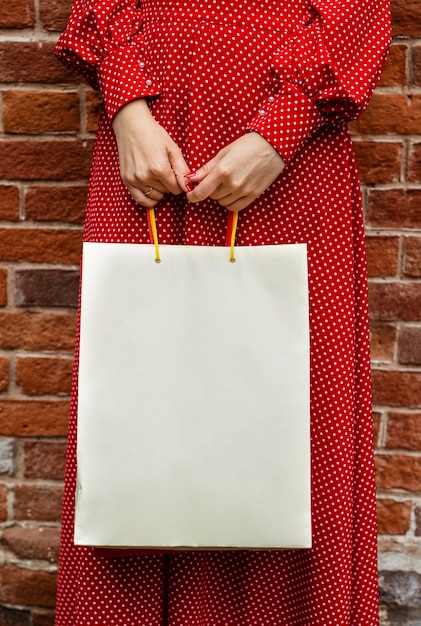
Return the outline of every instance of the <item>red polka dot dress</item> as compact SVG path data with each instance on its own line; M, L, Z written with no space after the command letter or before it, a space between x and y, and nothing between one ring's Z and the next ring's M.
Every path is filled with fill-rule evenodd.
M178 144L191 170L197 169L228 143L252 130L261 134L279 151L288 166L266 192L240 214L237 245L253 245L304 242L308 244L310 286L312 493L313 548L308 550L173 553L106 558L73 543L77 393L75 376L71 409L57 605L57 626L374 626L378 625L375 500L371 420L366 271L361 201L352 147L346 123L364 111L377 81L390 43L389 0L75 0L69 23L56 48L58 57L103 92L105 107L99 123L88 197L84 240L106 242L149 242L146 213L131 197L120 178L116 143L110 123L120 108L133 99L146 96L154 116ZM156 211L161 243L224 245L227 213L214 199L189 205L185 195L165 196Z

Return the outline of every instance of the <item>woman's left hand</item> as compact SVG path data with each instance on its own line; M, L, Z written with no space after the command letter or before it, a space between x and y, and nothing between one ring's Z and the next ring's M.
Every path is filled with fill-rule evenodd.
M267 140L256 132L250 132L223 148L217 155L196 171L194 175L188 175L186 179L196 185L193 191L187 194L188 201L195 203L203 200L209 197L216 200L223 206L232 211L244 209L268 188L284 169L285 163L279 154Z

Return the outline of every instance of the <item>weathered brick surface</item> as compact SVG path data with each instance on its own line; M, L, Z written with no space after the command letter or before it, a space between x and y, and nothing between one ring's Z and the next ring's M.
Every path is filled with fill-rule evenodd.
M379 499L377 505L377 509L379 530L379 534L394 535L403 535L409 530L411 511L412 510L411 501L398 502L390 499Z
M34 26L34 16L35 14L33 0L10 0L7 2L2 2L0 5L0 28L22 28Z
M13 185L0 185L0 219L12 222L15 222L19 220L20 199L19 189Z
M371 314L372 319L376 321L391 321L395 320L410 321L421 321L421 283L410 283L393 282L389 283L372 283L369 290Z
M82 79L66 70L53 56L54 38L66 23L72 0L0 0L0 298L0 626L53 626L55 577L51 570L57 558L58 535L76 315L81 232L94 135L102 105L101 95L80 85ZM421 365L420 361L421 291L421 7L420 0L392 0L395 40L377 92L364 116L351 125L362 185L366 220L370 302L374 405L373 419L379 493L379 525L382 550L388 552L380 577L383 626L415 626L421 623L421 579L414 564L421 558L421 434Z
M8 501L9 489L6 484L0 484L0 523L6 521L8 518Z
M379 405L395 407L403 406L416 408L421 407L421 372L399 371L388 371L374 370L372 375L373 387L373 395L374 403Z
M7 550L13 553L17 557L23 559L35 559L46 560L52 562L57 562L58 557L59 535L59 528L44 527L30 528L15 525L5 529L0 541L2 546Z
M18 357L16 364L16 383L22 393L29 396L50 395L55 394L61 396L69 395L71 388L71 381L73 365L73 361L68 358L50 358Z
M67 70L60 64L56 60L53 55L54 42L12 42L0 42L0 83L43 83L49 85L59 83L81 83L80 77Z
M0 178L30 180L77 180L87 178L89 174L92 144L79 141L67 141L51 140L32 142L28 140L16 141L3 140L2 145L2 157L0 161Z
M13 134L37 134L60 131L78 131L80 119L79 99L78 94L65 92L4 91L3 96L3 123L5 132Z
M395 44L391 48L389 56L380 81L380 86L404 86L406 82L406 64L408 49L406 45Z
M13 565L7 565L0 568L0 602L19 605L36 605L46 607L52 607L55 603L56 584L57 574L45 571L36 571Z
M27 312L5 311L0 311L0 350L12 350L21 349L29 351L71 351L74 345L75 327L75 315L70 313Z
M71 270L35 269L19 270L15 273L15 301L17 306L24 307L32 306L51 307L76 307L78 298L79 272Z
M7 305L8 297L8 271L6 267L0 267L0 307L4 307Z
M63 222L73 224L81 224L83 220L86 200L86 186L39 186L35 185L29 188L25 196L25 215L27 219L41 222L45 221L54 222Z
M421 237L405 237L404 242L404 274L409 277L416 278L421 277Z
M368 271L369 275L383 277L388 276L396 276L398 270L399 254L399 238L395 236L378 236L369 236L366 238Z
M64 476L66 445L65 441L44 441L28 441L24 442L23 450L24 454L24 477L30 479L58 480L57 481L63 480Z
M394 325L386 323L377 323L373 322L371 325L371 355L373 361L389 362L393 361L396 336L397 330Z
M383 183L399 181L401 176L401 172L403 151L403 146L401 143L365 141L355 141L354 146L359 172L361 182L369 184Z
M405 455L398 454L394 455L378 455L376 459L377 475L378 488L387 490L396 489L412 492L417 492L421 490L421 458Z
M367 220L370 227L377 228L408 229L421 229L421 189L378 189L370 192L367 207Z
M421 95L414 95L409 97L405 94L397 94L393 93L387 94L379 93L374 95L365 114L351 125L353 131L364 134L393 135L391 134L404 135L421 134Z
M65 436L67 433L68 415L68 403L64 401L42 400L18 400L0 399L0 435L24 437L57 436Z
M55 30L60 31L65 28L69 14L70 4L68 0L40 0L40 15L43 26L46 30Z
M43 522L59 522L61 514L62 488L58 486L50 486L16 485L14 492L14 518L19 521L31 520Z
M391 411L388 416L387 423L387 434L385 446L390 449L401 449L406 450L419 451L421 447L421 412L418 411L406 412Z
M0 257L4 261L24 261L36 263L47 263L76 264L80 261L82 237L80 231L57 229L44 229L0 228Z

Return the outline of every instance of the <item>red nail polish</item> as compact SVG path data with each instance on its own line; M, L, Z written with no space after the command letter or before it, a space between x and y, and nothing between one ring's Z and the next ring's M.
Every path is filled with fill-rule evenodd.
M191 172L185 175L184 177L187 178L191 178L195 176L196 175L196 171L192 171L194 172Z
M186 188L188 191L189 192L193 191L194 188L192 183L187 181L185 183Z

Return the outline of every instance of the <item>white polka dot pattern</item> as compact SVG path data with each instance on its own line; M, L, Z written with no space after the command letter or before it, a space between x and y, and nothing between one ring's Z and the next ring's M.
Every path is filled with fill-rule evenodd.
M117 148L109 121L127 101L147 95L154 115L176 141L193 171L229 142L253 129L266 136L289 163L277 181L239 216L238 246L307 242L309 253L311 329L311 399L313 547L310 551L210 552L135 555L110 559L73 545L77 388L77 349L71 408L56 626L377 626L376 520L371 418L366 271L361 203L351 143L345 123L363 110L373 90L389 44L389 9L386 0L313 1L301 0L143 0L140 8L138 0L76 0L68 27L56 47L59 58L104 92L107 112L101 116L93 162L84 235L87 241L148 242L147 220L143 209L135 203L120 179ZM226 211L211 199L191 206L182 195L162 199L156 214L162 243L222 245L225 239Z

